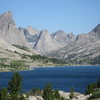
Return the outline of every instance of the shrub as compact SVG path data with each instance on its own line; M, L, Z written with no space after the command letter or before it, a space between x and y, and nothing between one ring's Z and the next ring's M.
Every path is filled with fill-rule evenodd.
M96 82L88 85L85 93L87 95L91 93L93 93L96 88L100 88L100 79Z
M93 95L88 99L93 99L100 98L100 91L97 91L93 93Z
M31 94L35 96L40 95L42 95L42 93L40 89L38 88L33 88L31 92Z

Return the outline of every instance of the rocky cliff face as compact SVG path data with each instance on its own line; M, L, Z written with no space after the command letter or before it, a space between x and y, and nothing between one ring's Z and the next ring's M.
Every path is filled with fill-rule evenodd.
M90 36L95 39L95 40L100 38L100 24L99 24L88 34L92 35Z
M74 41L75 39L75 37L73 33L67 34L63 31L61 30L58 31L52 34L51 35L52 38L55 43L60 43L58 44L64 46L70 42Z
M29 34L33 36L34 35L39 34L40 31L30 26L29 25L26 29L29 33Z
M67 45L62 48L51 53L46 56L55 57L61 59L66 59L67 62L74 63L88 63L92 60L97 57L99 57L100 53L100 25L97 25L96 28L94 28L91 32L84 34L79 34L74 41L67 44Z
M34 44L34 49L38 51L43 54L46 53L50 53L52 51L56 50L57 48L58 47L54 44L52 39L50 35L47 30L42 30L39 35L38 39L35 45Z
M77 35L75 38L75 35L72 33L70 33L68 34L61 30L60 30L56 32L51 34L46 30L39 31L38 29L33 28L30 26L26 28L17 28L13 19L12 18L12 13L9 11L5 13L0 15L0 47L4 47L4 49L11 48L14 50L16 50L16 49L12 47L12 44L23 46L31 48L41 54L45 55L49 57L54 57L59 59L63 59L67 61L68 62L73 62L78 63L83 61L87 59L90 60L95 58L96 57L100 56L100 24L95 27L91 32Z
M75 37L73 33L67 34L63 31L60 30L56 32L51 34L46 30L38 31L38 30L31 27L31 29L30 27L31 31L28 29L24 29L20 28L20 30L22 30L28 42L32 44L33 49L34 49L40 53L44 54L45 55L49 53L59 49L74 41L75 39Z
M8 12L3 13L5 14L0 15L0 37L6 41L10 44L14 44L28 47L30 46L28 45L26 40L25 37L16 26L12 18L12 14L9 10Z
M24 34L29 45L33 48L37 41L40 33L40 31L35 29L31 27L32 28L21 28L20 26L19 30Z
M96 26L91 32L83 34L79 34L76 38L76 41L88 42L86 43L91 42L98 40L99 38L100 40L100 24Z
M85 62L88 63L91 59L95 59L94 58L99 56L100 54L100 25L97 25L91 32L77 35L75 38L75 35L72 33L66 34L64 31L60 30L56 32L51 34L46 30L41 31L37 36L37 32L35 32L36 34L34 35L33 35L35 39L35 43L33 47L33 49L34 49L40 53L41 54L46 55L46 56L55 58L62 59L66 60L67 62L76 63L81 63Z

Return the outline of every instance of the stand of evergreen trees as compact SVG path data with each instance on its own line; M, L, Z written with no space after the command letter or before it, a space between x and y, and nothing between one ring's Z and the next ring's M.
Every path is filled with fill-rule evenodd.
M100 79L96 82L88 85L85 93L87 95L92 94L88 100L94 99L97 100L95 99L99 98L98 100L100 99L100 83Z
M93 93L96 89L100 89L100 79L96 82L88 85L85 93L87 95Z
M20 75L18 74L20 73L15 72L17 73L14 73L12 78L11 79L8 83L8 88L2 88L0 91L0 100L25 100L25 99L21 91L22 89L22 79Z
M1 88L0 91L0 100L26 100L26 97L23 95L22 90L22 78L19 74L18 72L15 72L12 77L10 81L8 83L8 87L6 88ZM33 89L32 90L29 94L28 96L32 95L36 96L38 95L42 96L44 100L67 100L60 95L58 90L53 90L51 84L48 83L43 90L37 89L39 88ZM100 79L96 82L88 85L86 91L86 95L92 94L93 95L89 98L100 98ZM75 94L74 96L74 90L72 87L70 90L70 100L73 98L74 98ZM28 94L27 92L26 94Z
M23 95L22 90L22 78L19 74L18 72L15 72L12 77L10 81L8 83L8 87L6 88L1 88L0 91L0 100L26 100L26 97ZM33 89L32 90L32 91L28 93L26 93L27 97L31 95L37 96L38 95L42 96L44 100L67 100L65 99L61 96L60 95L58 90L53 90L51 84L47 84L43 90L37 89L39 88ZM71 98L73 98L73 93L74 95L73 89L70 94Z

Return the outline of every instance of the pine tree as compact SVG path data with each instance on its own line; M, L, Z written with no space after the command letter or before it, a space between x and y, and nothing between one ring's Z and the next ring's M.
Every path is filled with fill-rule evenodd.
M85 94L87 95L94 92L93 84L89 84L86 90L86 93Z
M71 88L70 91L70 99L74 98L75 94L74 96L74 88Z
M100 78L97 82L97 87L100 88Z
M31 94L35 96L40 95L42 95L41 89L37 88L33 88L31 92Z
M8 100L8 92L7 88L2 88L0 91L0 100Z
M64 97L60 97L62 98L59 100L65 100Z
M54 100L54 97L52 89L51 84L48 83L44 89L43 92L43 96L42 96L44 100Z
M22 79L18 72L15 72L13 75L13 76L9 82L8 85L8 90L10 94L12 100L19 100L18 97L19 99L19 95L21 91Z
M60 95L58 90L54 90L54 98L56 99L60 99Z

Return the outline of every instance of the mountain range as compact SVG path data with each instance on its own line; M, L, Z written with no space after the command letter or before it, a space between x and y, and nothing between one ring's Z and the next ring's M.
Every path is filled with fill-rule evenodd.
M77 36L72 33L66 33L62 30L58 30L58 31L53 33L49 33L48 30L39 30L29 26L25 28L21 27L18 28L15 23L12 17L12 12L10 11L8 11L0 15L0 49L8 50L13 51L17 51L17 52L25 54L29 54L30 52L23 50L21 50L15 46L20 46L28 48L31 52L32 53L38 54L46 56L50 58L55 58L60 59L70 64L100 64L100 61L98 63L98 59L100 60L100 24L97 25L91 32L77 35ZM94 62L95 61L97 62Z

